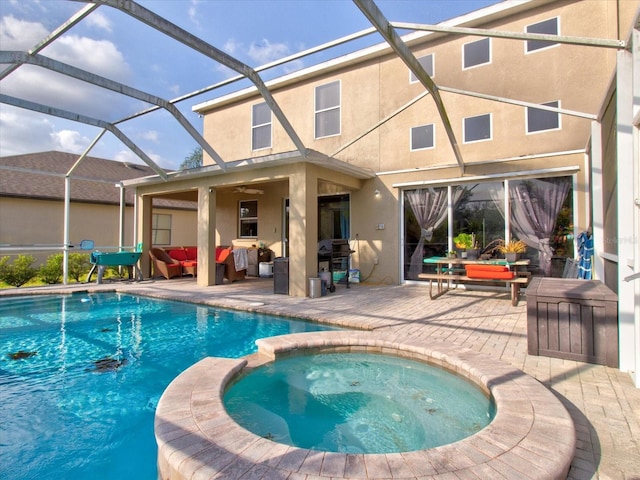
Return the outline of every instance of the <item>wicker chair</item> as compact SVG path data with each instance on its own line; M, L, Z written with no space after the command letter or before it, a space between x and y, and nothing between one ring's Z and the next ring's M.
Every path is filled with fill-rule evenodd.
M168 279L182 276L182 265L176 260L172 259L166 251L160 248L153 247L148 251L153 264L153 277L162 276Z

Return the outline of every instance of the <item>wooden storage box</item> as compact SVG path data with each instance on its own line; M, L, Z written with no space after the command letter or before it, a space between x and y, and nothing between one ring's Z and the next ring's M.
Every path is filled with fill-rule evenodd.
M526 290L528 353L531 354L605 365L617 368L619 364L618 351L618 296L598 280L588 280L534 277Z

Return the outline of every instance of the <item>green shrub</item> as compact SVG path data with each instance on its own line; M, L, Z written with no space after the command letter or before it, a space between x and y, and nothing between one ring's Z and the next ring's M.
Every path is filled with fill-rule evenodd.
M54 254L48 257L46 263L42 265L39 270L39 276L42 281L47 284L55 284L59 283L63 273L63 263L64 255L61 253L58 254Z
M9 257L7 256L0 258L0 281L15 287L19 287L28 282L37 275L38 270L33 265L35 258L30 255L18 255L11 265L9 262Z
M87 275L91 267L90 258L89 254L73 253L69 254L68 269L68 273L69 277L73 279L77 282L80 282L83 277Z

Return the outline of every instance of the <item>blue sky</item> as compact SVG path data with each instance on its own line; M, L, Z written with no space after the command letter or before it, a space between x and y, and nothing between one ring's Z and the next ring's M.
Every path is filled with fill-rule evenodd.
M371 26L355 4L348 0L138 0L140 4L250 66L255 67L367 28ZM41 54L131 86L148 93L170 100L219 82L237 74L110 7L102 6L45 49ZM0 92L6 94L109 121L115 121L145 109L148 105L34 66L24 65L0 81ZM85 125L0 104L0 156L54 150L81 153L100 132L99 128ZM0 0L0 49L27 51L84 6L82 2L63 0ZM118 125L120 129L160 166L174 170L198 145L168 113L158 111ZM428 24L437 23L497 3L497 0L377 0L376 3L388 20ZM302 59L264 74L265 78L312 65L383 40L376 34L345 46ZM142 161L114 136L107 132L90 152L92 156L137 163ZM191 110L192 106L231 91L227 89L203 94L177 104L180 110L197 130L202 131L202 120ZM235 90L248 84L238 82L230 89Z

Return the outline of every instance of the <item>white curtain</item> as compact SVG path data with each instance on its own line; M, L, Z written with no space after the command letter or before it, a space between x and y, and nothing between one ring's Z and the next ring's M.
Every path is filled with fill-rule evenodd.
M558 177L556 178L533 179L510 184L511 231L530 247L538 250L540 267L546 276L550 276L551 268L551 259L553 251L550 245L550 239L556 225L557 218L571 186L571 179L567 177Z
M418 274L422 272L423 258L423 250L425 242L431 241L434 232L444 221L448 215L448 191L445 186L444 188L432 188L413 190L405 193L405 198L410 206L421 229L421 235L417 245L411 257L410 266L408 274L408 279L414 279L418 278ZM454 208L457 202L462 195L464 189L457 189L454 194L453 203Z

